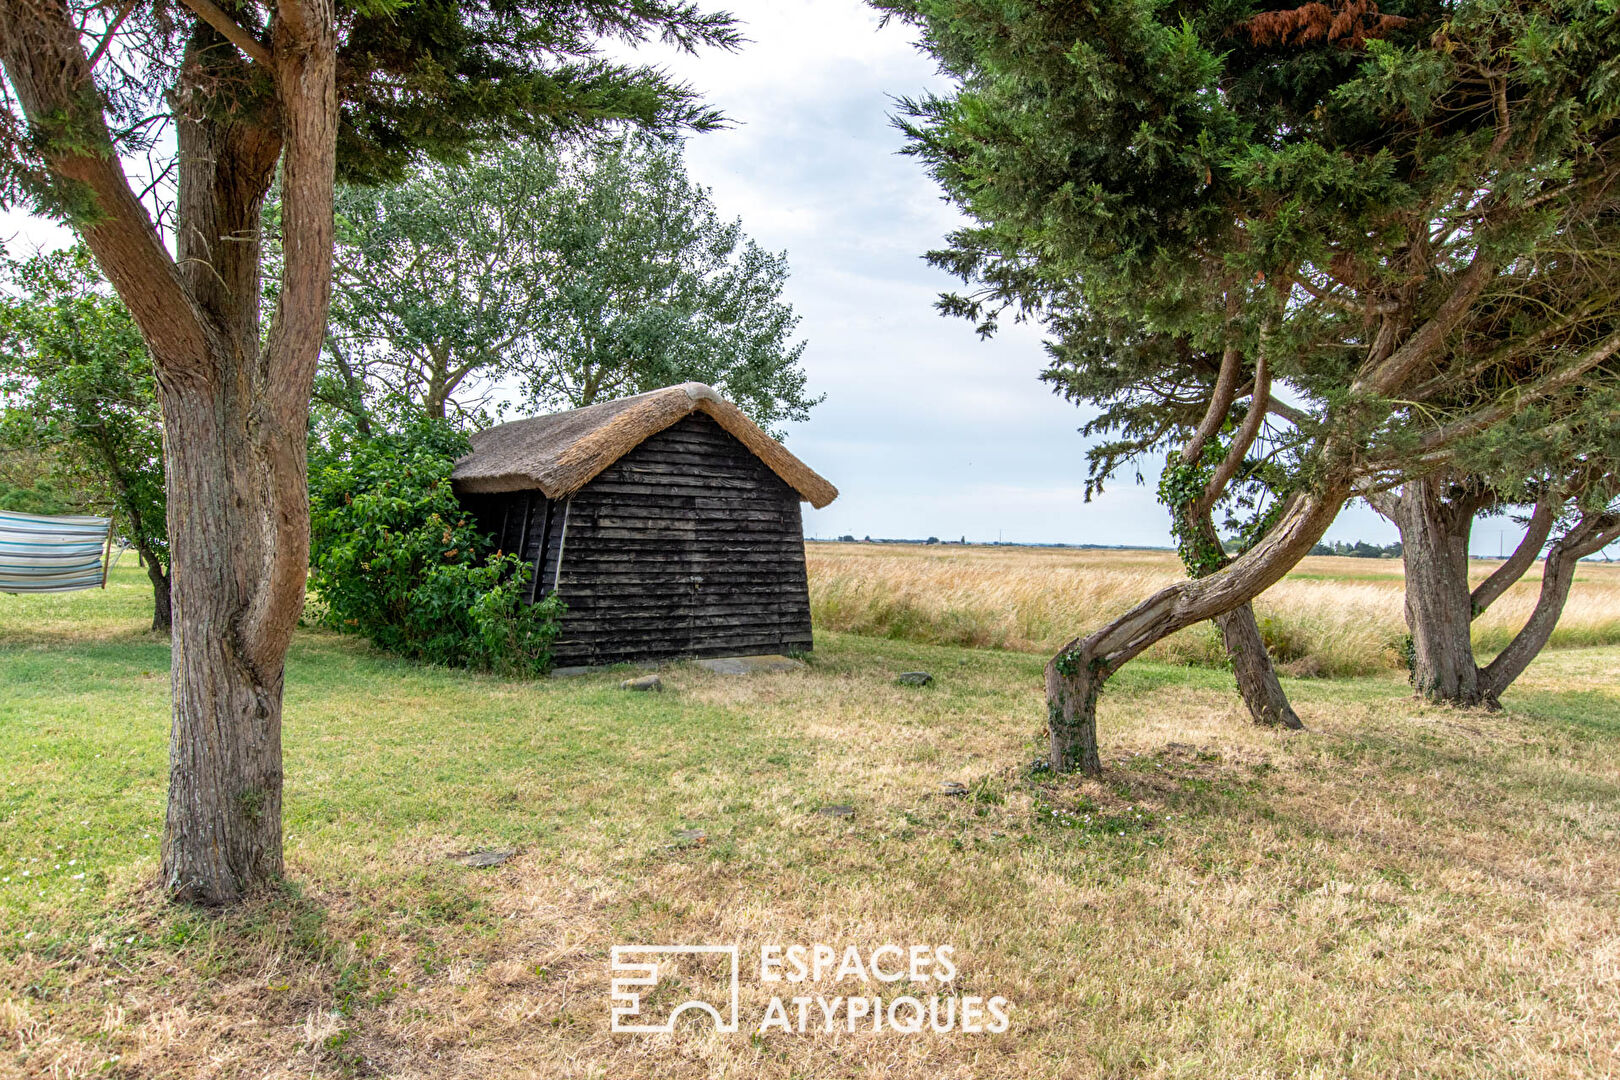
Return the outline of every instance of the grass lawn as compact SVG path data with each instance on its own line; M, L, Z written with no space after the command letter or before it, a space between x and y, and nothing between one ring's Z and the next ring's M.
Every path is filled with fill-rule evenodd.
M1287 682L1309 732L1287 735L1250 727L1224 672L1138 662L1111 683L1101 708L1105 780L1053 779L1030 765L1041 752L1040 656L821 633L809 670L736 678L669 666L662 695L621 692L622 671L530 683L413 667L340 636L302 631L289 661L285 718L287 890L223 915L166 905L154 892L166 775L168 647L149 633L144 578L124 566L106 592L0 599L0 1075L248 1077L1602 1077L1620 1074L1620 647L1549 651L1494 714L1419 707L1397 675ZM957 994L1003 995L1012 1003L1007 1033L751 1032L776 988L757 979L762 943L888 944L953 944ZM741 1032L693 1022L669 1036L609 1032L609 947L663 942L741 945ZM520 849L507 864L474 870L446 856L489 846ZM847 980L807 992L889 996L902 990ZM929 688L897 686L895 673L922 668L936 675ZM831 803L854 807L852 818L816 813Z

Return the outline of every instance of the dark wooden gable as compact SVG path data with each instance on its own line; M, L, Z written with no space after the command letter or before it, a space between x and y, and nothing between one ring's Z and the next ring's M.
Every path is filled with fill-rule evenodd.
M558 664L585 664L677 657L808 650L812 645L799 495L732 436L706 415L694 414L643 442L579 491L567 507L557 590L568 607L556 656Z

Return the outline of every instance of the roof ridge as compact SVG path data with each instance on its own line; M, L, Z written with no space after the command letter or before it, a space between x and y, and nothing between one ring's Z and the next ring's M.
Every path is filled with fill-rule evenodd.
M836 499L837 490L706 383L692 381L560 412L513 421L473 434L473 451L456 462L452 478L458 492L487 493L537 489L554 500L573 494L636 446L696 411L710 417L817 509Z

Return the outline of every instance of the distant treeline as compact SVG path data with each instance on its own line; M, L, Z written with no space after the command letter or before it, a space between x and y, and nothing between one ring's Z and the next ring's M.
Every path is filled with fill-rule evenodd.
M1174 549L1161 546L1084 544L1054 542L992 541L968 541L963 537L957 540L941 539L937 537L917 538L887 538L866 536L862 537L847 534L831 538L807 537L810 542L831 543L858 543L904 545L934 545L1039 548L1090 550L1137 550L1166 551Z
M1362 541L1351 543L1338 541L1330 543L1319 543L1310 550L1310 555L1342 556L1368 558L1402 558L1402 544L1398 541L1382 546ZM938 537L916 538L875 538L870 536L858 537L848 534L828 539L810 538L824 542L925 545L967 545L965 537L958 540L942 540ZM991 546L1061 548L1096 550L1170 550L1166 548L1146 548L1140 545L1115 545L986 541L976 542L973 546Z
M1360 541L1350 543L1337 541L1330 543L1317 543L1308 554L1315 556L1343 556L1369 558L1401 558L1403 549L1400 540L1383 546Z

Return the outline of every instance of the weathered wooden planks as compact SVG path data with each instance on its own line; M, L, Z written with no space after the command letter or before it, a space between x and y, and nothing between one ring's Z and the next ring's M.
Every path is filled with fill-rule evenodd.
M567 666L676 657L807 650L812 646L799 495L708 416L695 414L644 441L568 500L551 503L538 492L466 497L482 528L542 571L537 596L556 587L568 607L557 647L556 663Z

